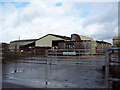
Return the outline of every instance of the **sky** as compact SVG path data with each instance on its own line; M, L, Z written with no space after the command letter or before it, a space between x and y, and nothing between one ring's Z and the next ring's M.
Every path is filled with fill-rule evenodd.
M82 2L78 0L78 1L69 1L58 0L54 1L36 0L26 0L18 1L12 0L6 1L8 0L2 0L0 3L0 42L4 42L8 43L11 41L18 40L20 36L20 39L37 39L47 34L54 34L66 36L70 37L72 33L73 34L77 34L86 36L91 37L96 40L103 40L112 43L112 39L113 37L118 35L118 2Z

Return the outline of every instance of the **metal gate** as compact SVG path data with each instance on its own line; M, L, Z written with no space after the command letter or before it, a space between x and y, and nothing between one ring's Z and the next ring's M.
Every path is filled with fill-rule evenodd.
M47 51L46 49L47 63L48 64L81 64L86 63L88 66L90 62L94 64L94 61L91 61L92 58L98 55L104 55L105 53L104 49L48 49Z
M106 84L106 88L112 88L110 87L116 88L116 90L120 88L120 47L116 47L118 48L106 48L105 53L106 51L105 58L105 74Z

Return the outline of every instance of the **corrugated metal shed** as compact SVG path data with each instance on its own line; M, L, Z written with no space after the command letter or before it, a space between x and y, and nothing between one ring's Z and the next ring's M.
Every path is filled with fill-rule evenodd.
M69 37L58 35L52 34L48 34L44 36L40 38L38 38L40 39L36 41L35 44L36 47L52 47L52 41L56 41L54 40L58 41L56 40L62 40L67 41L72 39Z
M25 40L18 40L12 41L9 43L18 42L23 42L34 41L39 40L37 39L27 39Z
M113 40L118 40L119 39L120 41L120 36L114 36Z
M94 41L94 39L92 38L81 35L79 35L82 41L83 40L89 40Z

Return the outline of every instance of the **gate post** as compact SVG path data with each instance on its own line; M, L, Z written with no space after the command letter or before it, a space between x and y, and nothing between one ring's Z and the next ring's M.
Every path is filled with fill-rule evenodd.
M109 73L109 63L108 65L109 60L109 56L108 53L109 55L108 48L106 48L105 51L105 82L106 86L105 84L106 88L108 88L108 78L109 76L108 77Z
M44 51L46 52L46 64L48 64L48 50Z
M56 65L57 63L57 48L56 50Z
M79 55L79 61L80 59L80 48L78 53Z

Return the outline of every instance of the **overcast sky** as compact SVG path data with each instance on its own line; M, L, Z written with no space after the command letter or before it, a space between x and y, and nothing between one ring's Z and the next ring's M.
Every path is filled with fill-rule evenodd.
M32 0L31 2L27 2L30 0L23 1L25 0L22 0L22 2L16 2L13 0L11 0L8 2L5 0L0 3L0 14L1 12L0 19L0 38L1 36L0 42L5 42L9 43L9 42L14 40L18 40L20 35L20 39L36 39L50 33L52 34L56 34L60 35L69 36L69 37L74 33L81 35L85 35L86 36L91 37L96 40L104 40L112 43L112 39L113 37L118 35L118 3L116 2L72 2L74 1L68 2L60 1L58 0L55 2L52 1L46 2L43 0Z

